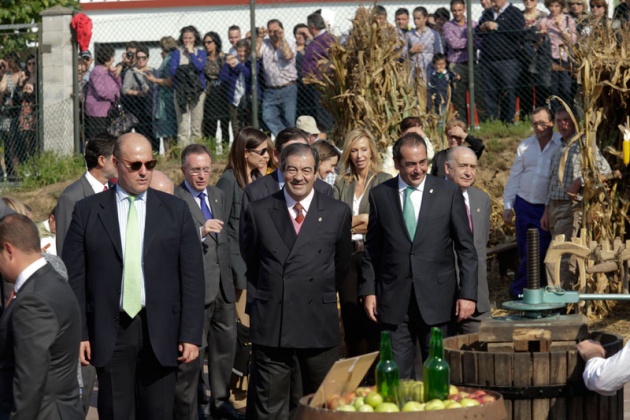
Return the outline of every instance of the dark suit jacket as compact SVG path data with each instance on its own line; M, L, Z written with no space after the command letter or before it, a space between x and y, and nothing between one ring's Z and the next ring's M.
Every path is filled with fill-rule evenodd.
M57 255L62 255L63 245L64 241L72 219L72 213L75 205L78 201L95 194L84 173L78 180L66 187L58 199L55 211L56 229L56 241Z
M246 211L242 221L241 250L247 264L248 298L248 311L250 315L250 340L255 344L271 347L300 348L326 348L338 345L339 335L337 308L336 283L344 278L349 268L351 248L350 232L351 226L351 210L346 204L316 192L302 225L299 235L296 235L287 207L283 190L252 203Z
M24 284L14 299L5 311L0 321L0 418L9 418L29 420L84 419L84 414L80 402L77 376L78 354L81 330L79 306L68 284L50 265L46 264L32 275Z
M478 286L477 303L475 315L482 314L490 311L489 294L487 278L487 245L489 238L491 208L491 204L489 195L476 187L468 187L468 192L473 229L474 242L478 261Z
M268 196L276 192L280 191L278 174L277 170L270 174L258 179L251 183L245 188L242 205L242 216L250 203L254 201ZM333 188L327 183L317 178L314 185L315 192L316 191L330 197L333 197Z
M149 188L147 195L143 259L148 327L153 350L159 362L164 366L177 366L178 342L201 344L204 303L203 267L199 237L186 203L178 198ZM119 228L115 188L92 196L77 203L66 239L62 258L67 266L70 284L78 299L83 319L82 340L90 340L92 355L91 363L97 367L104 366L112 356L119 327L120 301L124 261Z
M398 187L398 176L370 189L370 212L363 264L363 280L360 285L360 295L377 295L377 308L381 322L398 326L403 321L408 308L407 303L413 286L417 303L424 321L430 325L449 322L454 313L454 301L459 298L477 301L477 257L469 225L463 196L458 186L427 174L415 238L410 238L404 222ZM457 252L460 275L460 287L458 292L458 280L453 249Z
M229 259L227 231L225 224L223 230L217 235L207 235L201 243L203 251L203 259L205 286L205 305L213 303L221 289L226 302L235 302L235 293ZM175 190L174 195L186 201L192 215L194 224L198 233L200 228L207 221L194 197L182 182ZM213 217L227 224L227 214L223 191L215 187L208 186L206 192Z

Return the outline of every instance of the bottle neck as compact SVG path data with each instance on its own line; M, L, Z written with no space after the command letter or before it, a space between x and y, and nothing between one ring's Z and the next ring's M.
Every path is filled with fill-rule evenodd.
M432 332L433 333L432 338L433 347L432 348L433 355L435 358L444 359L444 352L442 336L442 331L436 328L434 328Z
M383 360L388 361L393 359L392 354L391 340L390 337L389 332L383 331L381 334L380 355L380 359Z

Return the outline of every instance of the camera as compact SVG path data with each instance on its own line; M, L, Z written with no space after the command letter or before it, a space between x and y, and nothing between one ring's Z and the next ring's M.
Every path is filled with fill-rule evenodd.
M133 52L126 52L126 58L129 59L133 59L135 55L135 53Z

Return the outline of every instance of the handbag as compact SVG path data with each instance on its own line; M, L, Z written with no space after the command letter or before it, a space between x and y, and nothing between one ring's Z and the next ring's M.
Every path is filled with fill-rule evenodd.
M108 124L107 132L111 135L118 137L126 133L129 133L139 122L138 118L130 112L124 110L119 98L117 98L108 112L109 126Z

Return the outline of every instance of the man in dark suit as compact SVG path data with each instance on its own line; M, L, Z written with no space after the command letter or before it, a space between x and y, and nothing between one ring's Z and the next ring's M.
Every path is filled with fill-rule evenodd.
M340 336L336 292L336 283L342 280L349 269L351 212L347 205L314 190L313 185L317 176L318 160L317 152L308 145L297 143L282 148L281 167L285 185L283 190L250 204L242 220L243 232L240 239L242 253L247 264L248 300L253 366L248 392L247 419L287 418L294 413L300 397L316 391L330 368L339 357L338 345Z
M285 184L282 172L279 167L277 170L270 174L258 179L251 183L245 188L241 210L241 217L245 212L249 204L254 201L268 196L281 190ZM309 134L300 129L294 128L286 128L279 133L275 141L275 149L273 154L273 158L276 163L279 163L280 158L283 148L291 144L298 143L309 144ZM333 197L333 190L331 186L317 177L314 184L315 190L330 197Z
M223 190L208 185L212 169L212 163L209 149L203 145L193 144L183 149L181 159L184 182L176 187L175 195L187 203L200 237L202 249L205 285L205 312L201 354L203 355L207 342L208 350L209 382L211 394L211 412L218 414L223 418L233 419L244 418L242 414L236 411L229 400L229 385L236 347L236 328L235 291L232 279L226 231L222 228L227 215ZM176 395L176 404L174 417L178 419L197 419L197 384L203 364L203 356L198 364L182 364L179 368Z
M202 333L204 297L203 266L198 235L186 203L176 197L148 188L155 163L149 141L141 135L130 132L117 139L113 154L119 177L116 187L104 193L91 196L77 203L64 246L63 259L68 269L69 281L78 299L83 319L83 326L80 359L83 365L90 363L96 367L99 383L98 411L100 419L164 418L172 416L176 378L177 362L196 363Z
M116 168L113 163L112 156L114 145L116 138L106 133L101 133L88 141L85 147L85 153L84 157L87 166L87 170L85 174L75 182L71 184L63 191L58 200L55 212L56 226L56 243L57 255L62 255L63 244L72 218L72 212L76 203L86 197L104 191L110 187L109 180L118 176Z
M400 175L370 190L370 213L363 265L363 279L360 290L368 316L385 330L391 331L393 357L399 368L401 378L414 378L415 343L419 340L423 360L428 357L430 330L435 326L447 333L447 327L454 315L459 323L473 314L477 297L477 258L461 192L457 186L447 181L426 174L427 166L426 146L424 140L415 133L407 133L397 140L393 148L394 164ZM457 256L460 277L459 288L453 248Z
M489 195L483 191L473 186L476 179L477 157L474 151L467 147L459 146L449 150L444 167L448 179L459 186L464 197L469 224L473 234L475 248L477 253L478 265L478 283L477 302L475 312L468 318L457 324L457 331L461 334L469 334L478 332L481 321L491 316L490 309L488 284L487 279L487 245L489 238L491 203Z
M42 258L37 226L25 216L13 214L0 218L0 272L5 280L14 284L15 297L5 310L0 321L0 419L6 419L79 420L84 418L79 396L77 368L81 326L78 303L66 281Z

